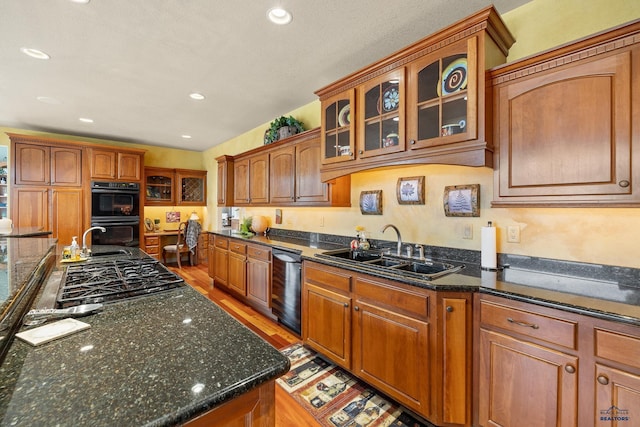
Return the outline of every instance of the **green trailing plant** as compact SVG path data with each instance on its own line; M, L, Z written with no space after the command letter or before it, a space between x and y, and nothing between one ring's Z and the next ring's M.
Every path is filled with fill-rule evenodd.
M240 227L240 234L244 235L245 236L251 236L254 234L251 230L252 221L252 217L251 216L249 217L244 219L241 224Z
M273 143L279 139L279 129L287 126L292 127L296 129L295 133L299 133L304 132L303 123L291 116L285 117L286 116L281 116L270 123L270 127L265 133L265 144Z

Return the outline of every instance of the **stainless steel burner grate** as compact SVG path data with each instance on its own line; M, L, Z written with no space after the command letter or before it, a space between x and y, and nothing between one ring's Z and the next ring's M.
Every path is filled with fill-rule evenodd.
M82 265L73 265L68 267L62 279L62 285L57 297L57 305L60 309L81 304L100 303L107 303L168 290L184 285L184 281L178 276L170 271L155 259L141 259L131 260L127 259L101 262Z

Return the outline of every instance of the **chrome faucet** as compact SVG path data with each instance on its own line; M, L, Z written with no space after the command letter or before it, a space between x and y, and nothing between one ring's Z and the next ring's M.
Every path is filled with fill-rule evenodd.
M402 247L402 243L401 234L397 227L392 224L387 224L380 230L383 234L385 230L390 227L394 229L396 231L397 235L397 256L401 256Z
M420 260L424 260L425 258L424 248L422 245L416 244L415 247L416 248L418 252L418 256Z
M88 249L86 243L86 237L89 232L93 230L99 230L102 232L106 232L106 228L99 226L89 227L83 234L82 239L82 253L84 257L88 256Z

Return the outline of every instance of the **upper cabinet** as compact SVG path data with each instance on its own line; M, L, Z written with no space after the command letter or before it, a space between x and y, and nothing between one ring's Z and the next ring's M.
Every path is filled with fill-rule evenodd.
M385 166L434 163L493 167L493 150L491 122L486 113L491 109L491 97L487 95L486 70L503 63L514 40L495 9L491 6L474 14L316 92L320 99L322 111L322 159L321 178L326 181L355 172Z
M51 146L34 143L15 142L14 147L15 164L14 169L14 185L38 185L69 186L80 187L82 183L82 150L77 147Z
M224 155L217 158L218 166L218 177L217 196L218 206L266 205L273 206L350 206L350 177L346 176L327 182L322 182L320 176L321 154L325 148L320 129L316 128L235 156Z
M153 167L145 167L145 206L167 206L186 205L201 206L206 205L206 178L207 172L201 170L173 169Z
M142 177L144 150L137 150L117 148L112 149L98 148L89 148L90 170L90 178L96 180L141 181Z
M494 126L496 149L493 206L640 206L640 170L637 166L640 161L640 132L631 125L640 122L640 75L632 70L640 69L640 22L629 24L493 70L490 75L494 96Z

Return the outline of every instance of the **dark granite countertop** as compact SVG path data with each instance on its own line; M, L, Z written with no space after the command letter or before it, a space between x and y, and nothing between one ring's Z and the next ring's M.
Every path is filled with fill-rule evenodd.
M304 259L348 269L352 271L364 273L438 291L465 291L486 293L604 319L640 326L640 270L628 268L562 261L523 256L505 255L500 256L500 264L508 267L496 272L480 270L479 260L460 250L435 249L438 258L466 265L462 271L430 281L419 280L391 271L380 272L376 269L363 269L363 265L315 256L327 250L346 247L345 242L313 242L304 238L293 238L289 236L251 236L247 237L224 230L210 232L276 247L283 247L300 252Z
M104 310L96 314L78 319L91 325L90 329L35 347L15 338L0 369L0 425L146 426L170 426L177 425L286 372L290 362L277 350L225 312L189 285L157 294L105 305ZM134 249L129 257L146 256Z

